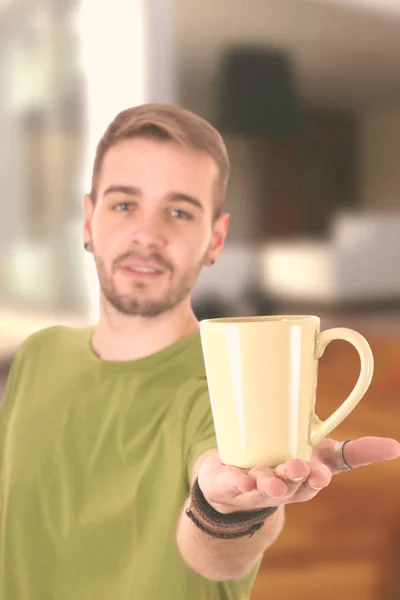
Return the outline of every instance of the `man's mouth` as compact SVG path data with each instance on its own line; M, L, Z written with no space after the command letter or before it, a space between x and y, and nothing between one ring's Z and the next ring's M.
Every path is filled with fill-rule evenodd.
M120 269L125 275L133 277L135 276L143 278L150 278L152 279L163 275L164 270L158 266L154 265L149 266L145 265L135 264L124 264L119 267Z
M162 272L158 269L153 268L149 267L143 267L136 266L132 267L126 267L134 271L141 273L159 273Z

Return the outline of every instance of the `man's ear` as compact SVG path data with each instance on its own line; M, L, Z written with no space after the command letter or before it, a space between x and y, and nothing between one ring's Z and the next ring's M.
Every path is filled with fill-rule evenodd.
M210 266L216 262L224 247L225 242L229 227L230 214L224 212L216 221L213 226L212 239L208 256L208 266Z
M94 204L90 195L85 193L84 200L84 217L83 234L84 246L86 251L91 251L91 221L94 208Z

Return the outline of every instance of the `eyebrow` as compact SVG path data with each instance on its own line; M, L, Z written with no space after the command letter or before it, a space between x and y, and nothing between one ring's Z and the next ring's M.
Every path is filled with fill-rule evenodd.
M132 186L116 185L110 185L105 191L103 195L105 196L105 195L113 193L122 193L127 195L134 196L142 195L142 193L140 189Z
M204 207L200 200L197 198L187 194L174 192L170 194L168 194L168 199L173 202L185 202L190 204L194 206L202 211L204 211Z
M167 195L167 200L174 202L185 202L194 206L204 212L204 207L200 200L193 196L184 193L176 192L172 192ZM111 185L105 190L104 195L115 193L122 193L129 196L142 196L143 194L142 190L138 188L133 186L117 185Z

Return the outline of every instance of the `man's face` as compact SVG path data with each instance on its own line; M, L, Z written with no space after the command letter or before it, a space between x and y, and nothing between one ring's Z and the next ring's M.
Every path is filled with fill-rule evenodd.
M228 226L228 215L223 215L213 224L215 182L217 175L217 167L213 159L205 153L182 147L174 143L140 138L120 142L107 151L98 180L96 201L94 206L89 196L85 197L85 239L90 241L95 260L103 297L121 313L146 317L156 316L175 307L188 297L204 264L211 258L216 259L222 249Z

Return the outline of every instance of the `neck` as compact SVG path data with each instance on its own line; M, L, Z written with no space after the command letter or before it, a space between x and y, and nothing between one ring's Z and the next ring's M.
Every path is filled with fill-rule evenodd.
M124 315L113 308L105 299L101 297L100 308L100 319L93 336L92 341L93 350L104 360L113 361L124 361L135 360L155 353L169 346L198 329L198 321L194 314L188 299L170 311L155 317L147 318L136 316Z

